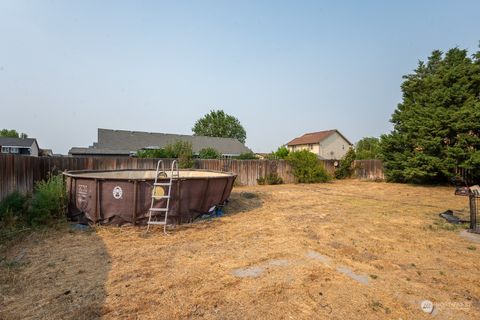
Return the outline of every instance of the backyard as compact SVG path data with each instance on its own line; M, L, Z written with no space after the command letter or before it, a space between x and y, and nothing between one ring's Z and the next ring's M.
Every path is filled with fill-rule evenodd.
M30 234L2 249L0 267L0 319L6 319L241 319L305 319L320 318L343 319L477 319L480 312L480 239L459 227L445 223L437 214L449 209L468 215L467 198L453 195L453 187L430 187L345 180L324 184L239 187L233 189L226 217L176 227L165 237L159 228L145 236L142 227L98 227L93 230L73 230L68 225ZM424 313L419 306L424 299L434 303L433 314Z

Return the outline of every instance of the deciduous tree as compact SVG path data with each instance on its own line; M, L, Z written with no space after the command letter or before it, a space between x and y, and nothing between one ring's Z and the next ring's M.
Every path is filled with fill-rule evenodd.
M233 116L227 114L222 110L211 110L210 113L201 118L202 119L197 120L192 129L194 135L203 136L219 137L228 138L234 138L239 140L240 142L245 143L246 137L246 132L238 119Z
M358 141L355 146L356 159L359 160L377 159L381 159L380 139L375 137L365 137Z
M0 131L0 136L5 137L22 138L27 138L27 134L23 133L19 133L15 130L13 129L3 129L1 130Z

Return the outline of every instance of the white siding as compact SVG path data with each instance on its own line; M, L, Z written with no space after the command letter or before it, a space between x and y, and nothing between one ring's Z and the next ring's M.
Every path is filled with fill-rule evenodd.
M333 159L338 160L342 158L348 151L351 145L339 134L336 132L331 135L325 139L321 141L320 146L320 157L324 159Z
M290 150L288 151L294 151L309 150L309 151L318 155L319 155L319 151L320 152L318 143L316 144L306 144L300 145L288 146L286 147Z
M318 155L320 159L335 160L340 160L348 151L350 147L349 142L342 137L339 133L335 132L320 142L321 143L311 144L304 144L300 145L288 146L289 151L300 151L305 149L310 151Z
M30 154L31 156L35 156L38 157L39 153L39 148L37 143L35 142L34 142L31 147L31 151Z

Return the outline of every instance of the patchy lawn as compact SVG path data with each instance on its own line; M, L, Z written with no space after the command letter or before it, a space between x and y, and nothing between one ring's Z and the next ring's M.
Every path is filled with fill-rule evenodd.
M352 180L325 184L246 187L234 189L228 209L229 215L222 218L178 227L165 237L159 228L145 237L141 228L98 228L94 231L70 231L68 227L47 233L32 234L4 251L0 269L0 318L5 319L137 319L241 319L310 319L314 318L351 319L476 319L480 313L480 244L477 236L462 233L462 229L445 223L437 215L449 208L468 215L467 198L453 196L453 187L427 187L365 182ZM419 307L422 300L431 300L434 304L433 314L424 313Z

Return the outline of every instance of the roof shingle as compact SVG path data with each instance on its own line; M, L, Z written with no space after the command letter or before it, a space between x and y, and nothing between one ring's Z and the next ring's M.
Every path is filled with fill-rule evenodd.
M318 143L335 133L337 133L342 137L350 144L351 144L349 140L344 137L338 130L334 129L332 130L328 130L316 132L308 133L294 139L286 144L290 146L297 145L311 144Z
M22 138L4 137L0 137L0 145L2 146L6 146L25 147L30 147L34 144L35 140L34 138Z

